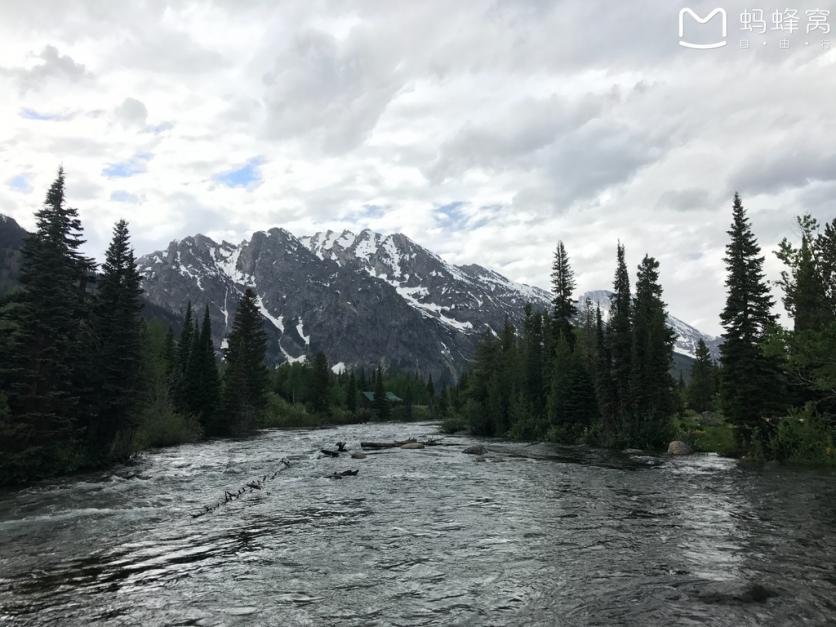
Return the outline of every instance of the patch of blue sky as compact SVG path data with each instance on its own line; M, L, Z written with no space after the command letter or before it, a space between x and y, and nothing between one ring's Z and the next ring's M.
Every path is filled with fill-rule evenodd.
M11 190L24 193L28 193L32 191L32 186L28 175L23 174L19 174L7 180L7 187Z
M126 203L134 204L138 203L140 199L137 195L131 193L124 190L116 190L111 193L110 198L112 201Z
M260 167L264 162L263 157L255 157L249 161L243 166L219 173L213 176L214 181L231 188L242 187L249 188L254 187L261 183L262 179Z
M130 159L125 161L110 164L103 169L102 173L105 177L112 178L121 178L133 176L147 171L147 164L154 156L150 153L139 153Z
M42 121L60 121L67 120L69 116L61 114L42 113L29 108L22 108L19 113L20 117L27 119Z

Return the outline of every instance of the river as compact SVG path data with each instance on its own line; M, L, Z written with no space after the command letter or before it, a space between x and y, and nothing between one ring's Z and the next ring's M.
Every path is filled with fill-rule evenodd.
M434 433L434 425L386 423L318 430L268 431L249 439L206 442L151 452L115 471L50 481L0 495L0 624L234 625L475 625L834 624L836 620L836 473L777 468L751 470L714 455L660 458L491 440L484 460L461 452L474 438L444 437L446 445L417 450L389 449L371 453L364 460L321 458L319 449L343 440L355 451L361 440L389 440ZM222 496L266 475L261 489L254 489L200 517L192 518ZM357 476L334 480L327 475L347 469L359 469Z

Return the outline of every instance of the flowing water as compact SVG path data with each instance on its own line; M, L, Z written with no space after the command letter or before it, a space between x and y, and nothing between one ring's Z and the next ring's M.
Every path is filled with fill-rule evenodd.
M252 439L201 443L153 452L114 473L77 476L0 494L0 623L79 625L91 624L390 625L471 624L477 625L696 624L731 625L835 624L836 620L836 473L778 468L750 470L712 454L670 459L490 440L484 460L461 452L474 439L445 437L448 444L417 450L389 449L369 454L367 460L320 458L319 449L344 439L356 451L361 440L390 440L433 433L432 424L361 425L319 430L265 432ZM198 518L191 517L224 495L266 475L262 485ZM353 467L359 475L336 480L326 476Z

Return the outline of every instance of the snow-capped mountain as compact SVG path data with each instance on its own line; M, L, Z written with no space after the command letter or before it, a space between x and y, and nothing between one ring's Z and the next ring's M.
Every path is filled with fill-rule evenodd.
M236 245L199 235L172 242L167 249L143 256L138 261L148 301L173 313L180 313L189 299L199 314L208 305L218 347L228 332L238 299L246 287L254 288L269 337L268 353L273 362L302 361L312 352L322 349L340 367L383 365L432 373L437 380L450 380L463 372L480 336L487 331L498 332L506 318L519 325L524 304L530 302L539 308L549 307L550 295L542 289L518 283L479 265L453 265L401 234L383 235L366 229L358 233L328 231L298 238L282 228L253 233L251 238ZM700 336L713 348L717 342L672 316L669 322L678 334L676 351L691 355ZM598 291L581 295L581 304L588 297L608 313L610 292Z
M694 357L699 338L704 341L715 360L719 360L719 347L721 342L720 338L708 335L679 319L669 314L667 318L668 325L676 332L674 351L680 354L690 357ZM597 306L601 308L602 316L605 320L609 317L612 292L607 290L596 290L586 292L580 295L578 299L579 307L583 307L585 302L589 301L593 308Z

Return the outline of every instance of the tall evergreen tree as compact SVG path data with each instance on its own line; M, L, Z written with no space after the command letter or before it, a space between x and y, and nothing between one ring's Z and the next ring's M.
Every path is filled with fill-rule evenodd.
M189 393L188 368L195 336L195 322L192 311L192 305L190 299L185 310L180 336L176 349L176 361L172 383L174 404L178 412L189 413L191 409L189 399Z
M543 328L541 315L534 312L531 304L525 304L523 328L524 355L525 365L524 400L528 410L532 412L535 419L543 418L545 407L544 382Z
M87 276L92 270L92 263L80 254L79 248L83 242L77 210L68 206L65 198L63 169L59 169L57 177L48 191L44 205L36 214L37 228L24 242L20 280L22 288L8 314L9 326L14 329L9 354L4 356L3 388L8 398L9 416L0 426L0 465L6 466L1 474L10 479L50 474L71 467L74 463L79 413L78 381L85 373L79 372L79 364L90 347L82 345L80 338L85 318L85 293Z
M573 299L573 294L575 287L574 273L570 264L568 254L562 241L559 241L555 251L551 274L553 314L556 341L560 336L566 341L570 349L574 349L575 338L572 331L574 315L578 312Z
M205 432L211 434L223 433L224 429L222 425L218 424L220 420L219 412L221 399L221 387L214 347L212 340L211 322L208 305L206 305L199 331L192 336L192 345L189 358L186 366L186 379L188 404L190 412L198 417Z
M671 364L675 334L666 322L666 312L659 280L659 262L646 254L638 268L635 297L631 313L632 339L631 361L629 434L633 443L642 446L662 446L669 433L669 420L674 410L674 382L669 373Z
M689 407L698 412L705 412L712 408L715 391L715 383L716 379L714 365L708 348L702 338L699 338L695 353L695 360L691 369L691 381L687 388L687 396Z
M225 353L226 366L223 381L223 408L227 422L223 427L227 433L243 433L252 430L256 425L257 416L266 404L267 370L265 365L266 335L263 328L263 322L256 304L256 294L248 287L240 299Z
M769 407L769 396L776 386L774 370L763 352L763 338L775 319L771 312L773 302L763 269L764 258L739 195L735 193L732 211L733 216L725 258L727 277L725 283L727 290L726 304L721 314L721 320L725 330L721 347L722 369L721 401L724 413L736 424L739 444L746 446L751 441L755 427Z
M597 357L595 382L596 386L596 396L599 406L599 412L602 419L602 434L606 443L614 443L618 436L618 425L616 421L615 393L611 369L611 356L600 306L596 310L596 353Z
M311 381L310 400L313 411L317 413L324 413L328 411L329 407L329 392L330 374L327 359L324 353L320 351L314 356L313 365L313 369Z
M95 376L97 391L97 410L88 430L88 440L91 457L103 461L113 458L125 459L131 452L131 440L134 428L135 405L139 388L138 376L141 358L141 296L140 277L136 265L127 223L121 219L113 228L113 237L106 254L95 300L93 320L93 331L96 339Z
M776 254L788 267L781 274L781 279L778 283L784 290L784 306L793 318L795 331L801 331L819 329L834 319L835 312L830 305L825 274L830 274L827 264L827 256L826 245L819 250L820 245L825 243L826 239L818 234L819 226L816 220L808 214L797 218L801 233L801 245L796 249L786 238L782 241Z
M619 423L630 411L630 388L632 345L632 334L631 311L632 302L629 277L625 257L625 247L619 242L617 249L617 264L613 287L614 294L611 299L610 313L607 337L611 362L611 369L614 413Z

